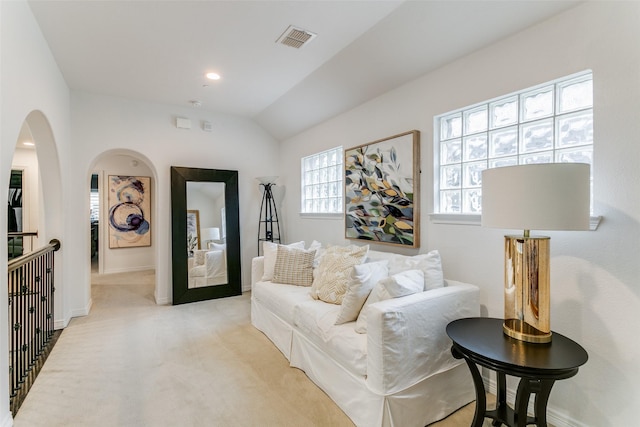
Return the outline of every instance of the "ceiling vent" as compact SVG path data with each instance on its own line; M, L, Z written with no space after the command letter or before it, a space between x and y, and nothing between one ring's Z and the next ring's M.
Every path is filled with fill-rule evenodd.
M280 37L276 42L282 44L298 49L309 43L313 39L316 37L316 34L310 32L303 29L298 28L291 26L289 26Z

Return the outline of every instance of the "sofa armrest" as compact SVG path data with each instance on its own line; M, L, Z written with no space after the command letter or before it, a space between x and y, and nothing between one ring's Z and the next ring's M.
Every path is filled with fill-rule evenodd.
M367 316L367 386L377 394L388 395L405 389L428 377L451 368L461 363L453 358L450 352L451 342L446 333L446 327L449 322L459 318L479 316L479 287L458 282L447 281L447 286L403 297L380 301L369 306Z
M251 279L251 286L252 290L256 282L261 281L264 274L264 256L260 256L252 258Z

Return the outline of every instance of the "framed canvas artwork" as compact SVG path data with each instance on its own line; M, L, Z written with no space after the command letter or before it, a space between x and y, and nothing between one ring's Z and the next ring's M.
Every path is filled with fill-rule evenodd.
M199 222L199 210L187 210L187 246L189 254L192 254L195 249L201 249L200 229Z
M358 239L377 243L398 245L415 248L419 248L419 166L420 162L419 147L419 131L414 130L351 148L345 150L345 237L349 239Z
M111 175L108 178L108 220L109 248L113 249L118 248L143 247L151 245L151 233L150 222L151 207L150 177Z

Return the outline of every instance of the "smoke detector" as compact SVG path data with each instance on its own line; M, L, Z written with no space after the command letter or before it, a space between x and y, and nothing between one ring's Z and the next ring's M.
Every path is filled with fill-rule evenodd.
M279 38L276 42L288 46L298 49L309 43L313 39L318 35L316 34L293 26L289 26Z

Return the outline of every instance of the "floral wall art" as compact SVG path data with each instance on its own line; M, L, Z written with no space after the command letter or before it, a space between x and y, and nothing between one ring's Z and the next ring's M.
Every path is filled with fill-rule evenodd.
M345 150L345 238L358 239L387 244L392 244L415 248L419 247L419 215L418 211L419 201L419 131L414 130Z
M110 175L108 183L108 198L109 210L108 214L109 232L109 248L145 247L151 245L150 215L151 211L150 194L150 177L145 177Z

